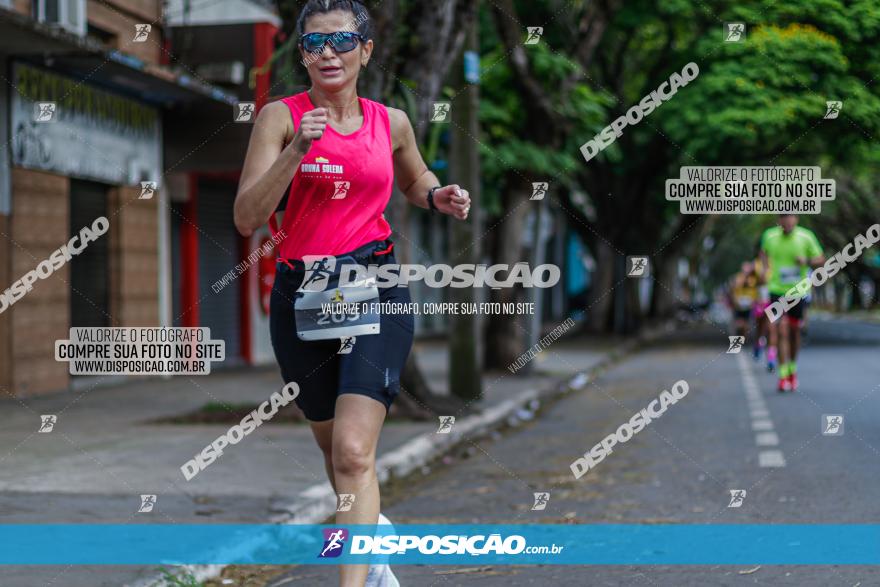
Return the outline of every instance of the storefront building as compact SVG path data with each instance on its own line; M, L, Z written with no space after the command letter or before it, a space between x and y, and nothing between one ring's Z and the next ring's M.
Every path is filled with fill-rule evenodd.
M168 65L169 37L163 27L160 0L66 1L61 12L41 0L0 3L0 64L9 83L0 94L0 131L7 142L0 156L0 292L11 300L9 288L100 216L108 219L108 231L32 286L0 311L0 394L17 397L91 387L114 379L88 380L68 375L68 364L54 360L54 340L66 339L72 326L115 326L200 325L198 312L193 321L182 320L174 301L173 268L186 264L173 256L175 212L170 185L181 177L200 181L201 161L217 159L232 145L243 154L249 129L229 124L238 96L205 81L185 68ZM206 186L198 222L205 226L203 238L217 240L230 254L222 259L214 255L195 258L209 289L211 275L230 262L233 268L245 246L238 237L214 228L224 222L224 207ZM188 133L168 133L196 111L205 123ZM146 42L134 42L141 23L151 23ZM209 299L202 301L206 319L210 319L214 306ZM191 180L175 198L187 199ZM233 350L240 356L251 354L238 348Z

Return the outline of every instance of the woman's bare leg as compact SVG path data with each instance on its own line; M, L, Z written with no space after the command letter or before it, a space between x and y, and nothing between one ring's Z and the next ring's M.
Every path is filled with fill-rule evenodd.
M354 503L349 511L337 512L336 521L338 525L366 524L373 525L377 523L380 506L379 488L375 468L375 460L377 443L386 414L386 409L380 402L366 396L351 393L339 395L336 403L331 448L334 485L337 494L354 494ZM363 587L370 565L343 565L340 569L340 586L345 587Z
M328 478L335 492L336 486L333 473L332 458L332 438L334 419L320 422L309 422L315 439L324 456L325 468Z

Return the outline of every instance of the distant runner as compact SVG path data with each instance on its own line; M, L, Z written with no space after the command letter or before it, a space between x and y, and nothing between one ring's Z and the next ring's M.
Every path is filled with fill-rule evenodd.
M753 314L755 322L755 336L753 352L755 361L759 361L764 350L767 346L769 335L769 319L765 316L765 311L770 302L769 290L767 286L768 270L767 264L761 258L760 241L757 246L757 257L753 264L754 269L753 274L756 283L758 295L753 307ZM768 371L774 372L777 358L774 349L773 357L767 352Z
M762 259L769 264L768 286L771 304L784 296L797 283L808 276L810 267L818 267L824 263L825 259L821 245L813 232L798 225L798 215L784 214L778 217L778 226L767 229L761 237L761 249ZM800 345L801 326L806 312L807 301L802 299L778 320L770 324L770 348L768 355L778 346L779 354L779 378L777 390L781 392L797 390L798 385L796 360Z
M729 302L734 314L734 325L735 333L739 336L747 336L749 323L755 306L758 300L758 285L754 270L754 263L747 261L742 263L740 271L732 278L729 294Z

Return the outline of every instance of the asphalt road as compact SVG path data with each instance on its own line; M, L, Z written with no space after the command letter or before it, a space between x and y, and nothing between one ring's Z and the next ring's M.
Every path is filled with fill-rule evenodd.
M538 418L493 439L468 444L468 457L460 455L420 478L410 480L387 494L382 511L395 523L713 523L877 523L880 470L880 326L813 320L799 364L800 391L783 395L775 392L775 379L747 355L727 354L727 333L717 326L686 334L678 333L621 363L578 392L542 408ZM402 586L638 585L653 586L742 585L855 586L880 585L880 568L844 566L480 566L394 566ZM579 480L575 480L568 465L678 379L689 381L689 394ZM298 567L275 577L266 586L337 584L333 567ZM844 435L831 437L821 433L823 413L844 415ZM533 492L549 490L552 496L545 511L531 511ZM729 508L730 489L746 489L747 495L740 508Z

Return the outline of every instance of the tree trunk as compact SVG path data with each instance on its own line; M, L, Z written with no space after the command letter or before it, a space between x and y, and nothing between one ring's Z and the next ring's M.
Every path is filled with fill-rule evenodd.
M615 251L602 239L595 239L591 251L595 262L595 270L591 277L586 314L588 329L593 332L608 332L612 327L611 311L613 304L614 271Z
M509 210L503 220L495 219L487 223L489 227L496 226L491 232L493 236L493 262L510 266L526 260L521 242L527 216L531 209L529 205L528 196L521 187L505 189L503 197L503 210ZM527 316L515 317L493 314L487 317L486 333L485 364L488 369L506 369L525 349L525 335L529 326L524 321L531 317ZM490 291L490 302L508 303L518 301L521 296L522 288L503 288Z
M656 277L651 296L651 301L648 316L652 318L667 318L674 314L676 299L674 293L676 288L677 272L677 257L673 255L664 255L655 260Z

